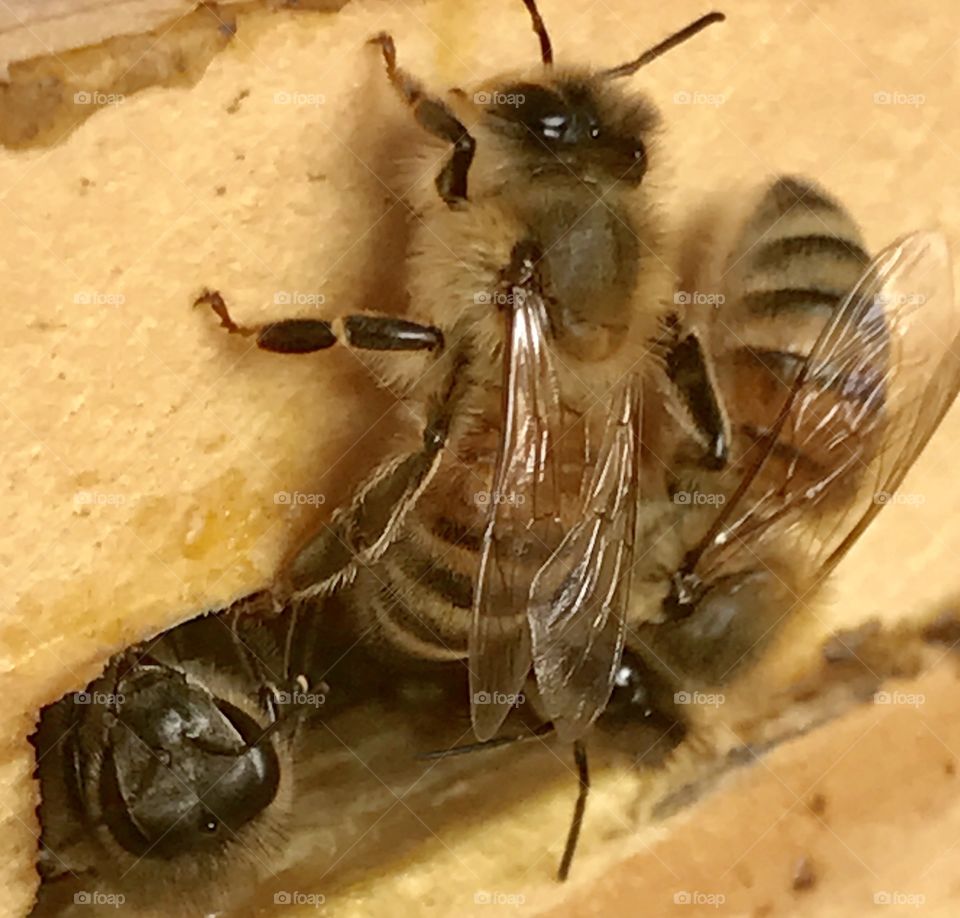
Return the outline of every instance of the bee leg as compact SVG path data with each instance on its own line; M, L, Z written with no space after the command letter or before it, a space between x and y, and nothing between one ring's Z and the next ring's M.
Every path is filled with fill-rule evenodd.
M440 350L443 346L443 336L440 329L396 317L365 314L359 314L332 321L313 319L287 319L261 326L249 327L237 325L230 316L221 293L207 290L196 300L194 305L209 305L220 319L222 325L229 333L249 337L256 336L257 346L266 351L289 354L311 353L330 348L339 341L354 349L384 351Z
M585 812L590 785L587 755L585 744L581 741L576 741L573 746L575 763L578 771L579 790L574 812L558 872L558 879L561 883L567 880L572 862L577 846Z
M389 80L407 104L412 108L416 122L432 135L450 143L454 149L437 177L435 183L439 194L448 205L452 206L467 199L467 177L474 155L476 143L466 128L442 101L425 94L419 81L396 65L396 51L393 39L388 33L380 33L368 42L381 46Z
M406 513L432 478L440 461L439 443L426 443L422 451L406 455L398 462L393 460L379 467L362 486L352 502L336 513L327 525L300 547L281 572L275 587L281 596L298 600L327 595L354 577L358 568L374 561L390 543Z
M667 355L666 368L668 377L674 385L685 407L694 428L693 432L704 451L701 463L705 469L716 471L724 469L727 465L729 445L729 436L724 414L721 407L716 386L699 340L694 334L689 334L676 342Z
M439 350L443 348L443 335L440 329L395 317L357 314L343 318L342 323L346 343L353 348L384 351Z
M280 596L298 600L327 595L354 578L359 568L375 561L391 543L400 529L407 513L430 483L439 466L456 405L465 382L460 371L462 364L455 361L448 386L442 395L431 405L423 432L423 444L420 450L389 460L378 467L360 487L349 504L336 511L328 524L318 533L301 546L281 572L275 588Z

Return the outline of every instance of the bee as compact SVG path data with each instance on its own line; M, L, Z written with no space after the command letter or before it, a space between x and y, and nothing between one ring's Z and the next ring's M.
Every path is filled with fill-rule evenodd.
M960 323L953 299L950 257L945 239L936 232L914 232L889 245L871 260L854 219L833 197L806 180L783 176L764 188L740 227L733 245L701 263L701 290L718 291L687 311L680 344L667 359L668 377L685 374L683 350L697 347L709 356L709 381L722 414L722 438L728 446L726 461L714 468L689 462L698 455L697 401L689 401L659 488L675 505L670 533L648 552L641 578L660 586L642 591L643 601L659 603L666 620L638 626L649 664L687 686L722 683L765 647L781 622L815 603L816 592L897 489L956 397L960 368L955 349ZM649 530L643 541L652 546L656 535Z
M439 140L452 149L422 202L411 257L410 317L355 314L338 320L284 319L259 328L237 325L219 291L202 294L229 332L253 336L263 350L300 354L326 349L338 341L368 352L376 372L418 412L423 441L409 453L392 457L359 486L353 499L285 565L275 588L284 600L325 596L344 588L359 622L402 651L427 660L469 660L473 726L480 740L495 735L533 666L550 719L565 739L580 737L603 708L612 688L625 628L625 610L639 490L640 396L646 377L661 373L655 345L662 336L674 281L666 262L665 225L645 181L659 170L656 109L646 97L623 88L622 79L723 17L711 13L626 64L603 71L553 67L552 45L533 2L527 1L543 59L539 75L502 74L470 92L435 98L398 64L394 40L384 33L370 40L382 52L389 81L412 111L431 145ZM585 580L560 608L552 599L560 569L579 556Z
M525 686L558 739L573 744L582 789L560 875L568 871L589 784L583 738L609 705L657 714L677 724L676 693L726 685L761 655L784 622L811 609L821 585L895 491L956 397L960 372L948 250L941 235L915 232L869 258L853 220L839 204L811 183L785 176L770 183L703 281L716 297L706 309L677 297L668 224L655 191L667 154L657 144L658 114L652 102L622 81L724 16L711 12L626 64L603 70L554 67L551 40L533 1L524 0L542 51L540 72L500 74L471 91L435 96L399 65L394 40L375 35L391 84L424 131L423 163L441 141L449 151L430 188L419 188L409 267L409 316L353 314L340 319L287 318L256 328L235 323L220 292L202 294L225 328L272 352L305 354L342 344L368 353L375 374L418 414L420 443L386 460L280 569L274 591L285 602L337 596L352 609L356 630L411 658L467 662L472 727L480 743L493 742Z
M187 889L199 914L216 908L239 888L251 888L284 845L294 798L295 747L308 686L303 677L288 681L290 648L281 649L274 638L281 621L265 593L241 601L225 613L191 621L118 655L86 690L66 696L43 712L34 740L40 781L42 834L39 866L43 881L38 911L59 911L95 888L99 896L148 908L164 901L185 908L182 897Z

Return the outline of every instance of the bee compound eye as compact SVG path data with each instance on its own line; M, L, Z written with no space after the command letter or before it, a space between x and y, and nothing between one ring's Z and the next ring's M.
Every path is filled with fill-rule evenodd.
M546 87L533 84L519 83L490 92L480 94L490 105L492 113L504 121L512 122L522 127L532 135L547 141L559 141L566 138L572 125L572 115L567 104L559 94Z

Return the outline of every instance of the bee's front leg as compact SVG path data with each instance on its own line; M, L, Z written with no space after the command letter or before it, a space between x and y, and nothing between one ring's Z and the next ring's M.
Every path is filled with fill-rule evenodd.
M451 144L453 148L452 153L438 175L435 182L439 194L448 205L452 206L467 199L467 181L476 146L474 138L443 101L425 94L419 81L397 66L395 45L392 36L386 33L381 33L371 39L369 43L381 46L389 80L404 100L411 108L417 123L432 135Z
M357 314L334 320L299 318L285 319L259 326L246 327L233 322L221 293L215 291L206 291L196 300L194 305L209 305L220 319L222 325L229 333L256 338L257 347L267 351L289 354L305 354L327 349L339 342L353 349L376 351L400 351L441 350L444 342L440 329L396 317L371 314Z

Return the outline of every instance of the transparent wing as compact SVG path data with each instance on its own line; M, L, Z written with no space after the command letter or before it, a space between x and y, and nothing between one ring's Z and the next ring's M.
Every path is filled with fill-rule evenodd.
M560 483L558 463L553 448L561 433L563 421L557 385L546 344L547 321L542 296L532 285L513 288L513 309L505 363L503 427L475 591L469 649L471 712L475 735L481 740L489 739L499 729L529 673L532 657L526 610L531 581L560 540Z
M765 435L735 492L696 549L688 557L687 572L706 582L731 571L751 553L760 553L764 541L788 533L801 542L802 553L825 575L835 566L898 487L952 404L960 385L960 317L954 303L949 254L945 239L938 233L914 233L894 243L880 253L824 329L797 375L775 423ZM784 471L771 481L764 471L776 451L794 456L791 462L778 457ZM818 456L813 469L802 457Z
M545 707L558 735L565 741L576 741L602 712L609 699L622 652L633 555L639 483L640 383L633 375L620 388L597 455L593 475L586 492L582 516L537 575L531 588L528 612L537 685Z

